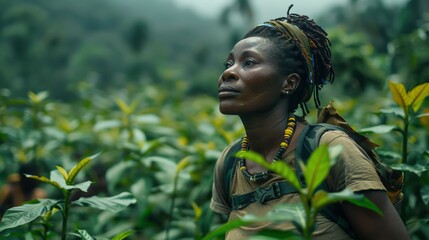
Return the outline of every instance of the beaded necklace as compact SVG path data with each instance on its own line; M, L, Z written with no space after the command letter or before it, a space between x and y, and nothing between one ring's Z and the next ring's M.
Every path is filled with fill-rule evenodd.
M290 117L288 120L287 126L284 132L283 140L280 144L280 147L274 158L272 162L273 163L280 160L288 147L296 126L296 122L294 117ZM260 172L252 174L247 171L246 163L245 158L239 158L238 161L240 169L246 179L252 182L259 182L268 179L272 172L271 170L267 170ZM245 151L249 150L248 141L247 135L245 135L242 140L241 145L241 151Z

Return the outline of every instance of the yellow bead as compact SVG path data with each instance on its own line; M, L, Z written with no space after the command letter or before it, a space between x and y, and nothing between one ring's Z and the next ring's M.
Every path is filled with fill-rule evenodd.
M283 147L287 148L288 144L285 142L283 142L279 145L282 147Z
M242 171L246 170L247 169L246 166L241 166L240 169Z

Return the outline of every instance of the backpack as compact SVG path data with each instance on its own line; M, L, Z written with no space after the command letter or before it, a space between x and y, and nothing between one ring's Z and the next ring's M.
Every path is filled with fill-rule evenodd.
M306 125L299 136L296 150L296 159L301 159L305 164L313 151L317 148L320 139L323 134L328 131L339 130L343 131L354 140L357 144L363 148L373 162L378 175L386 190L390 200L398 212L400 211L400 205L403 198L403 171L393 169L378 156L373 149L379 145L372 142L366 137L358 133L343 119L331 104L319 110L317 124L312 124ZM223 176L224 188L229 195L230 206L232 210L236 210L241 209L254 202L259 202L262 204L266 202L280 197L284 195L297 192L295 188L286 181L277 182L268 187L262 188L258 188L254 191L245 194L232 196L230 189L232 180L235 172L238 159L234 156L241 149L241 141L236 141L227 153L225 159L223 170ZM339 225L344 231L353 236L353 233L348 223L337 204L330 204L320 212L323 216ZM303 174L298 163L296 165L296 172L302 188L306 186ZM318 188L328 191L326 179Z

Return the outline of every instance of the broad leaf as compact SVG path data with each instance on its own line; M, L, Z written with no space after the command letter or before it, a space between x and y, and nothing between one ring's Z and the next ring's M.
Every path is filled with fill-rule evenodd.
M315 194L315 198L313 200L313 205L317 212L318 211L330 204L342 201L347 201L352 203L358 206L367 208L381 215L383 214L380 209L376 205L363 195L353 193L350 189L346 189L340 192L331 193L327 193L323 190L319 191Z
M428 170L428 168L429 167L418 164L413 165L405 164L395 164L397 165L392 165L393 170L394 169L401 170L407 172L411 172L419 176L419 178L422 174L424 172Z
M379 111L380 113L389 114L393 114L398 117L402 119L404 119L405 118L404 111L400 108L395 107L395 108L380 109Z
M37 104L36 105L40 103L47 98L49 94L48 93L47 91L43 91L36 94L35 93L30 91L28 94L28 96L30 100L33 104Z
M329 146L328 150L329 154L329 156L330 166L331 166L335 165L338 157L343 150L344 147L341 145L337 145L333 146Z
M80 237L82 238L80 239L87 240L93 240L95 239L91 236L90 235L86 230L82 230L78 229L77 232L78 232Z
M294 221L299 224L303 225L305 221L305 213L304 208L302 204L298 203L299 204L288 204L280 205L276 206L273 210L269 211L265 216L245 215L243 218L228 222L222 225L204 236L203 240L213 239L214 237L222 235L231 230L241 227L260 222L271 222L290 221Z
M131 169L136 169L138 165L135 161L118 161L117 163L109 168L106 173L106 178L109 183L108 185L109 189L109 190L113 190L116 185L119 181L123 179L127 172L131 171Z
M201 239L204 240L210 240L215 238L215 237L223 235L229 231L240 227L249 225L253 223L252 221L248 221L240 219L236 219L238 220L229 221L225 224L222 225L210 232Z
M31 232L27 232L25 235L25 240L34 240L34 238Z
M43 199L39 200L34 200L25 204L21 206L11 208L6 211L0 223L0 232L2 231L29 223L51 210L58 202L57 200L49 199Z
M63 177L58 171L54 170L52 170L50 174L50 180L57 183L63 189L68 190L75 189L79 189L84 192L87 192L90 185L91 185L91 181L87 181L82 183L76 184L70 185L72 184L67 184Z
M122 240L128 237L135 232L132 230L127 230L125 231L120 233L116 235L111 239L114 240Z
M52 181L49 179L43 176L39 176L33 175L24 174L26 177L38 180L43 182L48 183L54 186L59 189L63 188L57 183L58 182Z
M76 165L71 169L68 175L67 184L73 184L75 179L75 178L82 168L85 166L92 160L100 154L98 153L94 155L83 159Z
M312 196L313 191L323 182L329 173L330 167L330 162L329 158L328 145L320 145L311 155L307 163L305 170L303 168L303 172L307 185L308 193Z
M408 94L410 101L410 103L414 111L415 112L416 112L420 109L421 105L426 97L429 95L429 83L423 83L413 88Z
M303 227L305 224L305 219L306 219L304 207L302 203L290 203L286 204L283 204L276 206L273 210L268 213L264 220L267 221L274 221L272 222L278 221L293 221L299 225Z
M420 190L420 192L423 202L427 205L429 205L429 186L427 185L423 186L422 186Z
M406 91L406 90L403 84L397 83L395 83L391 81L389 81L389 85L392 93L393 99L404 111L407 115L407 110L411 103Z
M297 190L301 190L301 186L294 170L286 164L280 161L278 161L274 163L269 163L260 155L254 152L250 151L240 151L237 153L237 157L240 157L248 159L262 166L275 172L291 183Z
M116 128L121 126L123 124L118 120L106 120L104 121L99 121L95 124L93 128L95 132L97 132L106 129Z
M133 116L133 118L132 118L135 123L142 124L159 124L160 122L160 117L154 114L146 114L142 115Z
M113 212L118 212L124 209L130 205L136 203L136 200L131 193L125 192L124 192L115 196L109 197L101 197L95 196L88 198L80 198L80 199L73 202L72 203L72 204L81 206L85 206L95 208L102 210L107 210Z
M276 240L280 239L295 240L304 240L305 238L297 233L293 231L285 231L270 229L260 231L256 236L252 236L248 239L251 240Z
M361 129L360 128L359 133L370 133L385 134L394 131L400 131L400 130L397 126L391 125L379 125L375 126Z
M418 115L415 117L420 118L429 117L429 113L423 113Z

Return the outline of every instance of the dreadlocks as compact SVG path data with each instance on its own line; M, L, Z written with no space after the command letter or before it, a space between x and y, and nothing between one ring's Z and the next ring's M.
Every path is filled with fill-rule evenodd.
M288 74L295 72L299 74L301 78L306 80L301 82L291 98L290 109L294 112L300 106L304 116L309 112L306 102L313 96L316 108L320 106L319 92L325 84L333 82L335 77L331 62L330 42L325 31L320 26L316 24L314 20L310 20L308 16L295 14L289 14L292 4L287 11L287 17L277 18L260 25L256 27L247 33L244 38L252 37L254 36L267 38L275 45L269 54L277 61L277 65L283 73Z

